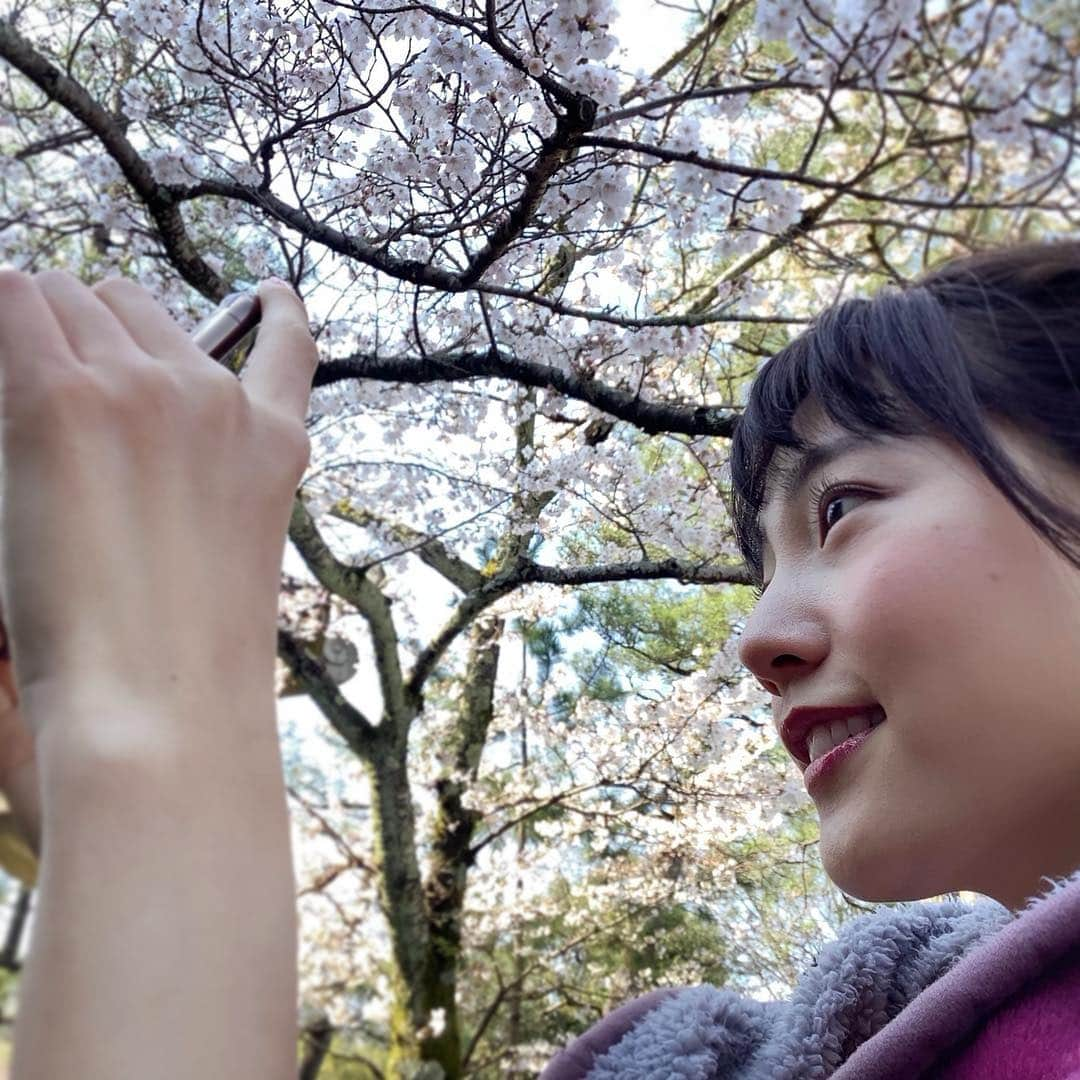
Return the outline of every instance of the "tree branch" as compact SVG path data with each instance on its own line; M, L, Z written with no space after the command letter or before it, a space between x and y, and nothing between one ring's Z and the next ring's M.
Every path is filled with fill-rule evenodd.
M119 167L128 183L145 205L169 258L189 283L209 298L219 302L230 291L223 280L201 257L188 235L176 201L169 189L156 181L149 167L126 137L123 123L97 103L80 83L61 72L6 20L0 20L0 56L45 93L49 100L58 103L96 136Z
M407 706L398 650L398 637L390 610L390 602L361 571L338 561L326 545L301 499L295 498L293 506L288 535L317 580L341 598L354 605L367 623L371 634L385 713L400 734L406 730L414 712Z
M531 167L524 170L525 186L517 203L501 224L495 230L485 247L471 258L469 266L462 276L463 283L468 286L475 284L492 264L506 251L512 241L519 236L540 204L548 183L558 170L568 159L583 133L591 128L596 119L597 103L584 94L576 95L576 107L558 117L555 132L543 142L541 152Z
M317 705L349 747L364 760L370 760L373 745L378 729L368 721L366 717L346 700L333 680L328 677L320 664L311 658L290 634L278 629L278 656L289 666L299 683Z
M360 527L373 526L381 528L409 550L415 551L424 563L439 573L462 592L468 592L480 587L484 580L483 575L466 561L452 554L441 542L405 525L392 522L385 518L357 507L347 500L341 500L327 512L332 516Z
M710 42L726 25L730 18L748 4L749 0L734 0L733 3L717 12L705 21L701 29L693 36L665 62L653 72L651 79L653 83L658 83L680 64L703 46L709 47ZM641 90L631 90L621 96L620 103L625 105L640 95ZM608 123L618 114L606 114L601 122Z
M576 307L529 290L480 282L469 271L454 273L414 260L395 258L387 254L384 247L375 247L313 218L306 210L292 206L269 191L257 190L232 181L204 179L193 185L170 185L165 190L179 203L207 196L233 199L256 208L337 254L364 264L397 280L450 293L471 291L508 297L546 308L556 314L582 318L633 328L660 326L694 326L720 322L783 324L806 324L807 319L737 313L726 311L699 311L673 316L635 317L610 311L600 311Z
M754 166L745 166L731 161L721 161L690 151L678 151L630 140L596 136L588 136L581 139L581 145L628 151L654 157L667 162L685 162L708 170L755 179L778 180L843 194L864 201L939 210L979 209L994 210L1032 207L1049 208L1043 199L1026 202L937 200L912 198L893 194L868 191L853 187L850 182L828 180L799 173ZM934 141L939 144L967 142L968 135L955 135Z
M691 563L672 558L660 560L642 560L634 562L608 564L594 567L557 567L528 562L516 568L513 587L523 584L543 583L567 586L574 586L632 580L674 579L683 584L725 584L752 585L756 582L743 565L722 565L710 566L707 562Z
M669 559L571 568L547 566L524 560L492 578L480 589L468 595L462 600L445 626L419 655L406 682L406 697L413 702L419 702L427 678L453 641L466 629L479 613L522 585L541 583L569 586L631 580L675 579L684 584L729 584L752 585L756 581L744 566L696 564Z
M268 215L336 253L358 261L390 276L413 284L453 292L465 291L460 276L415 260L396 259L385 254L383 248L377 248L313 218L306 210L292 206L268 190L257 190L233 181L204 179L193 185L172 185L167 188L178 203L209 195L236 200L265 211Z
M697 436L731 437L739 415L736 410L712 406L678 406L647 400L634 393L605 384L586 375L524 360L488 349L446 355L429 353L427 357L355 355L351 358L321 362L315 372L313 387L325 386L350 379L372 379L408 383L425 383L439 381L461 381L482 378L500 378L539 388L551 388L568 397L585 402L617 418L631 423L648 434L667 432Z
M502 984L494 999L485 1011L472 1036L462 1058L462 1067L466 1067L505 998L525 982L537 969L556 960L582 944L590 938L609 931L630 919L637 917L637 911L626 911L618 916L610 923L589 928L567 942L553 952L535 960L514 979L510 983Z
M84 129L77 129L73 131L60 133L43 138L24 147L13 155L14 160L26 160L39 154L57 150L84 142L96 137L94 132Z
M724 323L784 325L809 323L810 319L775 315L754 315L716 309L700 312L696 310L671 316L650 316L638 317L610 310L600 310L577 307L549 297L540 295L537 291L485 283L475 287L477 292L517 299L545 308L556 314L616 325L630 329L671 326L697 326Z

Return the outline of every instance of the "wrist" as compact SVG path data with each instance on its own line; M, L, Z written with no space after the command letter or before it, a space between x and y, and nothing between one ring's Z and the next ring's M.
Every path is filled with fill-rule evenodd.
M20 702L27 727L33 732L39 757L44 753L64 754L69 748L80 754L91 753L122 759L145 756L151 760L201 749L211 749L223 739L276 737L276 701L272 669L257 680L238 670L233 678L215 678L202 671L176 673L150 682L141 678L139 672L118 677L99 674L38 683L22 689Z

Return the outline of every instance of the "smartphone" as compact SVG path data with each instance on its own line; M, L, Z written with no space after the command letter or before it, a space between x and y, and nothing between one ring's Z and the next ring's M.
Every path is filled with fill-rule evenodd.
M213 358L237 374L242 362L236 355L248 348L254 339L261 316L261 305L257 293L250 291L229 293L213 312L196 327L192 334L192 340Z

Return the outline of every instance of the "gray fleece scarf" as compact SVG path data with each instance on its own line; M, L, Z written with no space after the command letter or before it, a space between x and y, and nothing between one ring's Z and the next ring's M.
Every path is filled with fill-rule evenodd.
M1050 972L1080 966L1080 868L1067 878L1047 881L1050 888L1015 915L994 900L983 899L972 906L957 902L920 902L887 908L850 920L802 976L787 1001L762 1002L707 985L654 991L617 1009L571 1043L550 1062L539 1080L826 1080L907 1080L934 1075L941 1062L1008 1004L1022 998ZM1080 1054L1080 1015L1073 1033Z
M840 937L822 949L815 964L802 975L790 999L783 1002L761 1002L707 985L683 990L656 1006L588 1069L587 1080L808 1080L825 1080L862 1043L892 1020L921 991L935 981L969 949L1012 918L1006 907L986 899L973 907L955 902L928 903L884 910L859 917L844 925Z

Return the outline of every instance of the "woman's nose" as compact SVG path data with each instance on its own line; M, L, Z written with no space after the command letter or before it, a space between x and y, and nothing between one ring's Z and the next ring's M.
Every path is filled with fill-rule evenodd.
M774 598L760 602L747 621L739 642L737 653L740 661L770 695L783 697L790 682L807 674L824 660L828 648L827 635L820 621L806 610L795 610L790 604L785 608Z

